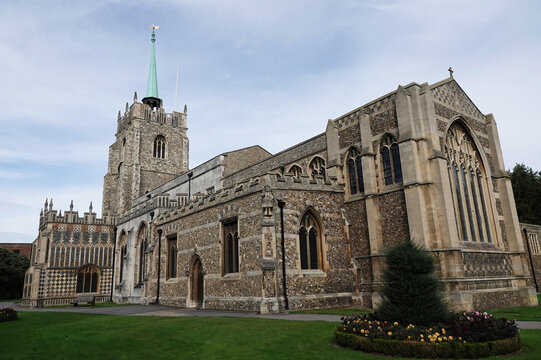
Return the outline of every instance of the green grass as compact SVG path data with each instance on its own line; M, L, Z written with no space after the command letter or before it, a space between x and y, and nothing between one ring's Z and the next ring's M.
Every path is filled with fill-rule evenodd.
M4 300L0 300L0 303L5 302L20 303L21 303L22 299L6 299Z
M490 313L496 317L504 317L508 319L513 319L523 321L541 321L541 306L539 305L534 307L523 306L503 309L490 309L485 311ZM541 304L541 294L537 295L538 299L538 303Z
M292 311L291 314L321 314L342 315L359 315L373 313L373 310L369 309L349 308L331 308L327 309L318 309L306 310Z
M73 313L19 312L20 318L16 321L0 323L0 336L2 347L1 357L12 360L23 359L79 359L241 359L382 359L376 356L338 347L333 344L335 323L311 322L249 318L185 317L174 318L156 317L130 317ZM525 354L508 359L541 359L541 330L523 330L521 334L525 348Z

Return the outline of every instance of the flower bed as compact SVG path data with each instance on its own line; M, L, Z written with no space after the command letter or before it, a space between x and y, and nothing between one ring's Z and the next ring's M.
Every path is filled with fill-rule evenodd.
M516 352L520 350L521 346L516 322L505 319L495 319L490 314L479 312L464 312L457 315L447 323L440 323L430 327L410 324L405 326L398 323L379 320L375 314L344 317L342 325L338 327L335 334L338 344L367 352L379 353L393 356L397 355L409 357L440 358L476 358Z
M10 321L17 320L17 313L13 308L9 307L0 307L0 322Z

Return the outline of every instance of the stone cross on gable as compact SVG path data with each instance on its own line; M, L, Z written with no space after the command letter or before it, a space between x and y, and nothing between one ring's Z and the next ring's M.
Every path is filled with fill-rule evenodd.
M452 77L453 79L453 74L454 70L453 72L452 67L449 67L448 71L449 71L451 79Z

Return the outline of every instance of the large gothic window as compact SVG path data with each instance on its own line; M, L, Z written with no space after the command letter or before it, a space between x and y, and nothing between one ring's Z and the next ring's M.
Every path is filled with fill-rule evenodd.
M380 149L382 160L385 184L385 185L389 185L395 183L400 183L403 181L400 157L399 147L394 137L388 134L382 140Z
M459 237L461 241L486 242L492 242L492 229L491 225L488 200L488 188L486 175L479 152L467 130L459 123L455 123L449 129L446 139L446 153L448 164L449 175Z
M94 293L98 292L99 286L99 270L96 266L88 265L83 267L78 271L77 276L77 284L76 293Z
M117 263L119 264L119 268L117 281L117 285L120 285L124 279L125 274L124 273L124 268L126 264L127 256L127 235L125 231L122 231L119 237L119 241L118 244L119 244L117 252L118 252L119 260Z
M350 193L353 194L358 193L356 192L363 193L364 191L364 184L361 157L357 149L351 148L348 152L346 160L346 163L350 188Z
M233 273L239 272L239 247L238 224L237 219L232 220L234 221L229 221L223 224L223 231L224 229L223 238L224 239L223 254L224 263L223 272L224 274Z
M309 211L302 218L299 231L299 249L301 264L301 269L321 269L321 230L315 216Z
M320 157L314 157L310 163L309 166L309 174L312 180L313 179L314 179L316 175L319 175L325 177L325 160Z
M166 141L164 136L159 135L155 138L154 142L153 153L153 157L156 158L165 159L166 149Z

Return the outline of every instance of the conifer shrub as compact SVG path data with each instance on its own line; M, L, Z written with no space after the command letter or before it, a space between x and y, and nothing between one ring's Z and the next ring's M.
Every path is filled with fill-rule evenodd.
M387 321L410 324L423 325L428 325L446 321L452 316L443 298L441 282L434 275L435 266L430 253L420 246L408 240L391 247L386 253L385 257L386 265L383 275L384 286L381 292L382 300L376 310L378 317Z

